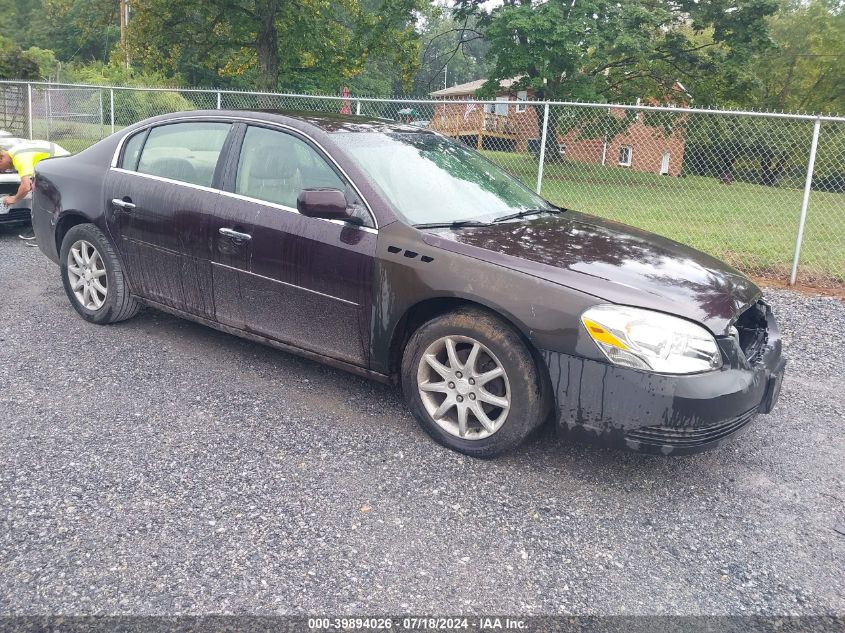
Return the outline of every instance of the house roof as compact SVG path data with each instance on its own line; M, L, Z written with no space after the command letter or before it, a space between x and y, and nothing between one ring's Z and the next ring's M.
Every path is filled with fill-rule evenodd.
M448 88L438 90L430 93L431 97L450 97L470 95L474 95L476 91L486 83L486 78L456 85ZM521 78L512 78L510 79L504 79L499 82L500 89L507 89Z

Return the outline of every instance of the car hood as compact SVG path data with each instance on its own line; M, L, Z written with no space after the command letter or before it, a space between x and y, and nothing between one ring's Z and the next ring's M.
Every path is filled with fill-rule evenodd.
M527 273L592 295L610 302L658 310L687 318L703 324L716 334L723 334L742 311L761 296L761 290L740 272L715 258L671 240L615 222L571 211L560 214L484 226L440 230L426 233L424 240L433 246L461 253Z

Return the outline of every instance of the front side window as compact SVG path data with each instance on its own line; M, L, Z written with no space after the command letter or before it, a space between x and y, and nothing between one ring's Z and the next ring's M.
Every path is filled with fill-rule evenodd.
M411 224L454 222L469 220L486 221L506 214L527 210L554 208L524 185L477 152L439 135L427 133L338 133L333 135L333 139L382 191L398 213Z
M632 166L632 147L629 145L624 145L620 147L619 154L619 166Z
M346 192L348 201L352 202L350 192L341 178L310 145L298 137L282 132L260 127L251 126L247 129L240 154L235 189L235 193L296 209L298 195L303 189L322 188L333 188Z
M151 129L143 148L137 168L137 172L163 177L201 186L211 187L217 162L231 125L227 123L209 122L187 122L159 126Z

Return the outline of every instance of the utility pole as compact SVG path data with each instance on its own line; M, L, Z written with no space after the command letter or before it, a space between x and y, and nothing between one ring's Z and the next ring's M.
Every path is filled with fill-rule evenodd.
M444 89L448 88L447 87L447 77L448 69L448 65L447 63L444 67Z
M120 38L121 48L123 49L125 57L125 64L128 69L131 61L126 41L126 32L129 20L129 4L128 0L119 0L120 22Z

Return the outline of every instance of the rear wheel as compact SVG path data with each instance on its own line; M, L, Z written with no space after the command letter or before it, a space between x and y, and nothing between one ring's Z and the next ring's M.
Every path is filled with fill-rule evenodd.
M72 305L85 320L99 324L115 323L133 317L141 306L129 293L121 264L108 238L94 225L85 223L73 226L64 237L60 251L61 273L65 291Z
M421 326L410 339L403 355L402 375L403 391L409 406L420 424L435 440L454 450L477 457L491 457L516 447L542 423L547 412L541 380L531 354L517 333L508 325L490 313L475 309L464 309L437 317Z

